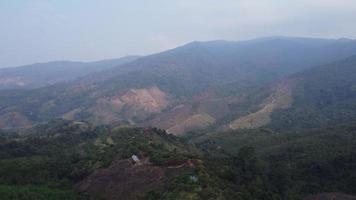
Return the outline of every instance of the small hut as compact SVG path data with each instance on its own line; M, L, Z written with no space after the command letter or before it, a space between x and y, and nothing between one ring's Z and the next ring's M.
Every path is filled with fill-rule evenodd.
M140 161L141 160L137 157L139 156L133 155L131 156L132 160L136 163L139 163Z

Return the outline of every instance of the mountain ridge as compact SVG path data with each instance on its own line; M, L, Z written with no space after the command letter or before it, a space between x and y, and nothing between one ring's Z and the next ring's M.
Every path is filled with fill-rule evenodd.
M33 63L35 64L6 68L0 68L0 90L9 89L32 89L50 85L57 83L64 82L72 81L78 78L97 72L109 69L109 68L124 64L132 61L139 58L139 56L129 56L116 59L110 59L98 61L89 62L71 61L55 61L43 63Z
M26 93L21 91L3 92L0 96L0 101L3 105L0 109L0 124L8 124L16 128L16 122L20 126L46 121L52 118L65 117L72 120L88 120L97 124L132 124L151 125L179 131L176 135L194 129L219 124L227 125L231 121L243 116L257 111L266 104L263 100L268 98L274 90L267 89L261 90L256 94L247 94L254 88L271 84L288 76L322 64L346 58L352 55L356 55L356 41L327 40L295 38L273 38L240 42L223 42L219 41L205 42L195 42L170 50L140 58L131 62L81 78L69 83L40 88ZM219 108L217 113L213 108ZM158 98L154 98L156 93Z

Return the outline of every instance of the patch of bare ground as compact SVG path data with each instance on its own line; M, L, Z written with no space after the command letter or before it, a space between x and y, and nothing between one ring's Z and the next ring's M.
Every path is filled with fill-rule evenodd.
M108 168L102 169L97 170L87 178L79 183L77 187L80 192L84 192L89 194L94 197L99 198L111 200L132 199L136 199L140 196L147 192L157 189L164 186L164 184L167 180L167 178L164 171L161 167L148 165L136 165L132 163L128 160L120 160L115 163Z
M177 135L181 134L188 130L192 130L198 128L203 128L215 123L216 120L221 118L226 115L229 111L228 105L228 101L223 98L218 98L210 92L206 92L194 97L194 101L185 104L181 104L155 116L153 119L143 124L145 126L149 125L154 126L161 128L166 129L169 133Z
M150 191L163 189L173 177L180 174L181 170L193 168L194 166L193 161L189 160L165 162L162 166L157 166L153 165L148 161L144 161L136 163L129 159L125 160L120 160L113 163L110 167L103 169L99 169L82 181L76 185L77 190L88 194L93 197L98 199L117 200L126 199L124 200L137 199Z
M184 105L182 104L177 106L165 112L158 115L154 118L143 125L151 125L159 127L159 128L168 129L178 123L184 120L194 113L192 111L192 106L190 105Z
M119 121L123 119L131 121L134 118L143 119L153 114L160 112L168 106L169 102L168 95L155 86L154 87L139 89L131 89L123 94L110 97L101 98L96 101L96 106L89 109L88 111L94 115L93 118L94 123L105 123L103 124Z
M271 120L270 115L271 117L272 112L278 109L283 109L287 108L291 105L293 100L292 95L292 83L288 81L289 82L283 82L276 85L273 89L274 92L260 105L261 109L255 112L239 118L233 121L229 125L231 129L248 129L261 127L268 124Z
M173 133L176 135L182 134L190 129L199 128L203 128L208 126L214 123L215 121L215 119L208 114L206 113L199 113L191 116L171 127L167 130L169 133Z
M74 120L76 115L80 113L82 110L81 108L78 108L74 109L68 112L61 116L65 119L70 120Z
M149 113L155 113L159 112L165 108L168 104L167 95L157 87L150 87L152 88L144 89L133 89L129 90L126 94L121 97L121 99L125 104L126 105L130 106L132 110L137 112L142 111Z

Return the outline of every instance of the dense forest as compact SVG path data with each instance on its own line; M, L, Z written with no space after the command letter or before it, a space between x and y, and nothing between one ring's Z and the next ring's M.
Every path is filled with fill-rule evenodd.
M212 133L208 135L192 135L188 138L180 138L168 134L163 130L152 128L123 127L114 129L103 126L96 127L85 122L54 120L47 124L39 125L34 128L3 132L0 138L0 192L2 199L115 199L119 196L125 199L289 199L303 199L309 195L327 192L336 192L355 194L356 188L356 128L353 124L302 132L280 133L266 129L244 130ZM140 161L134 161L133 154ZM130 175L130 182L126 177Z

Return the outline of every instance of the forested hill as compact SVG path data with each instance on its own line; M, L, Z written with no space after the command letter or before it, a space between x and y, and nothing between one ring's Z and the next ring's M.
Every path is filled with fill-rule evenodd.
M272 114L272 123L271 127L287 129L296 128L294 129L324 127L342 123L348 123L354 121L356 117L356 56L354 56L349 58L311 69L296 75L290 78L297 79L296 83L293 89L293 104L287 109L283 109Z
M321 197L326 195L333 196L337 193L340 197L355 194L356 127L352 124L339 126L332 128L293 133L278 133L263 129L226 132L201 137L186 139L169 135L163 130L151 128L124 127L111 129L104 126L96 127L86 122L55 120L48 123L29 129L2 131L0 138L0 197L5 200L15 199L24 200L30 197L34 199L106 199L110 200L125 199L238 199L246 200L255 199L268 199L275 200L286 199L297 200L324 193Z

